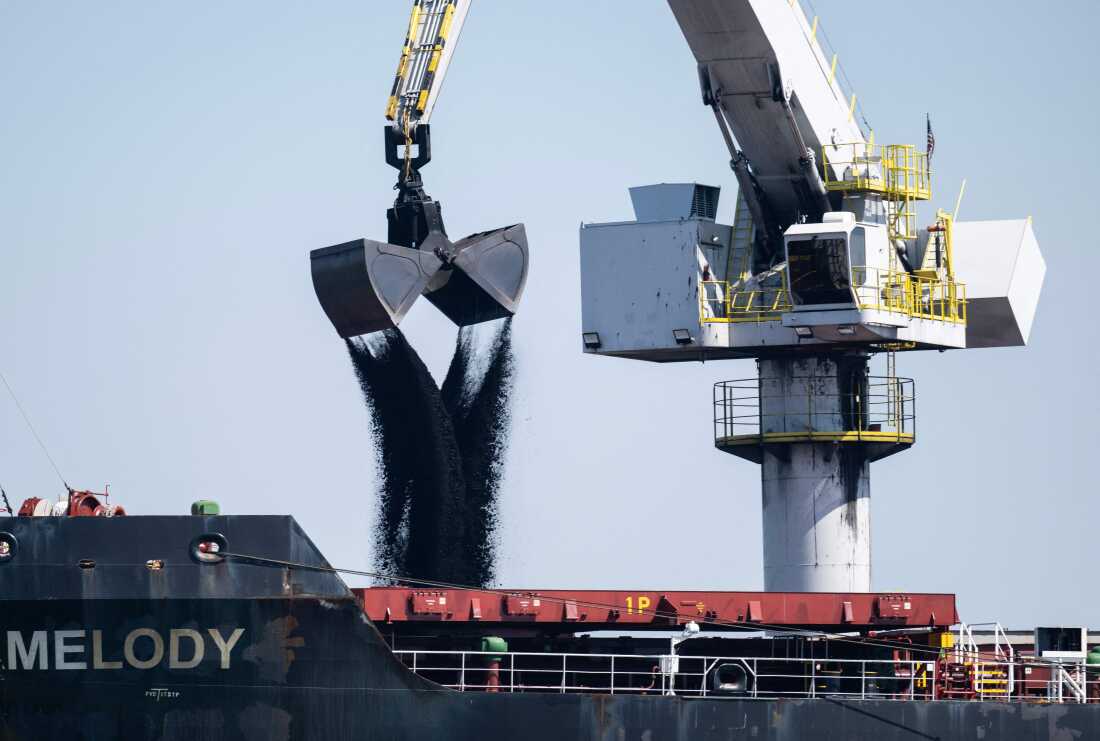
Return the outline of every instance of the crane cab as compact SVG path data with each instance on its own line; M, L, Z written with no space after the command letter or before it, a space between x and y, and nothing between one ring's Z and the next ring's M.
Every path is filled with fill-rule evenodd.
M790 227L785 234L785 249L791 302L795 312L854 308L861 303L860 290L880 273L891 269L887 231L883 224L856 223L855 214L844 212L826 213L820 224L800 224Z
M850 212L825 213L821 223L793 225L785 232L784 239L788 285L791 307L782 317L783 326L794 328L800 337L832 342L893 342L913 325L913 319L927 319L935 323L927 328L939 335L942 324L956 324L959 302L949 284L933 278L926 279L910 271L902 256L895 250L886 224L860 221ZM955 344L943 336L944 344Z

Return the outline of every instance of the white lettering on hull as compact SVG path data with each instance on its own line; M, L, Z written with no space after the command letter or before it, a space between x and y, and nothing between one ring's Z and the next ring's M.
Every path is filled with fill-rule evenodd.
M228 641L222 637L221 632L214 628L212 628L207 631L217 645L221 655L221 669L228 669L230 665L230 653L244 632L244 628L237 628L231 634Z
M9 670L84 670L89 668L87 657L91 656L91 668L95 670L118 670L126 666L139 670L150 670L166 664L170 670L191 670L200 666L208 656L216 653L219 669L230 670L234 650L246 631L238 627L225 636L218 628L208 628L205 632L189 628L172 628L166 636L153 628L137 628L126 634L120 648L117 643L109 653L117 657L121 652L122 660L108 659L104 647L104 630L6 631L5 668Z
M160 663L164 655L164 642L159 633L151 629L141 628L130 632L126 637L123 648L123 655L126 662L134 668L144 670L151 669ZM152 640L152 651L147 659L139 659L135 650L138 639L144 637Z
M97 670L105 669L106 670L112 670L121 669L123 665L121 661L105 661L103 657L103 632L100 630L93 630L93 668Z
M83 630L68 630L64 631L55 631L54 636L54 647L55 665L58 670L83 670L87 668L86 662L82 661L69 660L68 655L73 654L82 654L86 651L84 645L70 645L66 642L70 639L83 639L87 633Z
M7 631L7 667L14 668L47 670L47 631L32 631L29 648L23 641L22 633L18 631Z
M204 657L205 649L205 644L202 634L192 629L172 629L170 633L169 650L169 668L174 669L192 669L198 666ZM179 641L184 638L192 642L191 658L185 660L181 659L181 645ZM229 668L227 663L223 668Z

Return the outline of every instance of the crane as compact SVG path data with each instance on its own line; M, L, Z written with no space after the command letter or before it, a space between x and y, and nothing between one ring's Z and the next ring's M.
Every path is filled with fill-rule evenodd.
M431 161L430 119L471 5L472 0L414 0L410 19L395 78L385 109L384 144L385 161L398 171L396 200L387 213L388 231L387 242L360 239L311 251L312 280L319 302L340 336L348 338L396 327L421 294L460 327L514 315L522 296L528 269L528 245L523 223L478 233L454 242L446 235L441 204L427 195L420 171Z
M836 54L827 55L819 42L819 19L806 16L798 0L667 0L695 59L700 96L715 118L739 187L732 225L717 222L718 188L694 183L650 185L631 189L636 221L583 225L580 234L583 350L587 353L658 362L756 358L758 377L717 383L712 398L715 447L761 466L765 589L772 591L866 591L870 589L870 464L916 443L914 382L896 377L894 352L1014 346L1027 343L1046 269L1029 220L955 223L955 212L938 210L928 227L918 226L917 204L932 199L931 132L925 149L909 144L879 144L857 111L857 99L842 89ZM870 376L869 360L877 353L886 353L886 377Z

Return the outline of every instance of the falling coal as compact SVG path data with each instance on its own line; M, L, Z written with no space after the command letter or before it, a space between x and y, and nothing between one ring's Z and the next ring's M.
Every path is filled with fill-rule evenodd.
M461 552L464 541L462 508L465 492L459 449L440 392L426 367L399 330L393 329L347 344L372 420L381 484L375 543L381 570L425 579L464 580Z
M498 494L510 427L509 402L514 370L510 319L460 329L455 352L441 389L398 328L348 342L348 350L370 414L381 484L374 538L378 569L403 576L480 586L490 585L494 577Z
M510 429L510 399L514 370L514 358L512 350L512 319L508 318L500 322L465 327L460 330L456 343L456 351L442 389L442 396L458 443L466 486L466 520L464 528L467 545L466 554L479 577L478 585L489 585L495 575L496 528L498 519L497 501Z

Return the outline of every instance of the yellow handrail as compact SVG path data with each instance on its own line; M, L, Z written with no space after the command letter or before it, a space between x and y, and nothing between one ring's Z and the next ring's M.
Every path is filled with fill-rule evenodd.
M852 269L852 284L857 297L857 304L860 309L870 309L902 314L915 318L927 319L964 324L967 320L967 306L965 285L954 281L916 275L905 272L866 267L857 267Z
M822 149L822 158L826 187L829 191L879 193L889 200L927 200L931 198L931 172L927 154L916 150L914 145L881 145L865 142L826 144Z
M768 288L759 288L748 290L731 290L733 285L727 281L705 281L700 283L700 321L704 323L729 323L778 321L783 313L791 311L792 307L784 278L783 286Z
M868 377L865 386L850 393L822 390L828 387L812 382L814 377L795 377L805 396L805 405L797 398L766 389L775 379L743 379L715 383L713 396L715 441L720 447L758 442L791 442L801 440L828 440L838 442L881 442L912 443L916 435L915 393L912 379L893 377Z
M854 267L851 272L851 282L856 298L856 306L862 310L876 310L902 314L915 318L962 324L967 323L967 305L965 285L949 279L916 275L907 272L869 267ZM705 281L700 283L700 323L729 323L777 321L793 308L785 278L782 287L732 290L734 284L724 281Z

